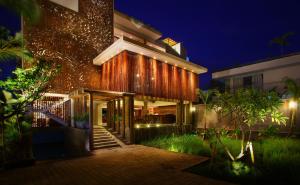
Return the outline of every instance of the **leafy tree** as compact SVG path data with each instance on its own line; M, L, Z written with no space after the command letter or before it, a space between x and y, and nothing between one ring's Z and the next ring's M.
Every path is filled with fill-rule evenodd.
M220 120L229 115L234 115L233 119L241 131L242 136L241 143L241 150L239 155L235 156L230 151L227 146L224 145L221 139L220 134L216 130L215 135L218 141L221 143L231 160L234 161L241 159L250 148L250 151L252 146L251 139L251 130L254 125L260 122L264 122L270 119L274 123L281 124L285 124L287 119L279 110L279 106L282 104L281 100L275 92L269 92L261 91L253 89L240 89L235 92L231 93L216 93L216 94L211 105L213 109L217 112L220 117ZM249 134L247 139L245 139L245 133L247 130ZM252 159L254 163L254 156L252 155Z
M284 34L271 40L271 45L275 44L280 46L281 50L281 54L285 53L284 52L284 47L288 46L290 43L288 42L288 38L292 36L293 35L295 34L292 32L288 32Z
M30 108L33 102L40 98L46 90L48 86L48 82L59 72L60 67L53 65L53 63L41 60L35 63L31 63L32 66L29 68L18 68L13 72L14 76L4 81L0 81L0 89L2 89L0 92L0 123L2 139L3 154L3 158L5 161L5 138L4 140L5 131L4 133L5 128L10 128L12 125L12 119L18 130L18 134L22 139L22 128L24 123L24 117L28 111L30 113Z
M36 1L37 0L0 0L0 5L5 7L13 11L19 15L21 15L30 23L36 23L38 22L40 18L41 12L40 8Z
M33 61L31 53L23 47L23 38L21 34L20 33L16 33L15 36L11 36L9 30L3 27L0 27L0 62L7 61L19 58L21 58L27 61Z
M300 101L300 85L298 85L296 81L290 78L284 78L283 80L285 85L287 89L287 91L291 99L291 101L297 102L297 105ZM295 125L296 118L296 114L298 107L294 107L296 108L292 108L291 111L290 127L289 136L293 134L293 132Z
M204 91L200 89L197 92L198 95L204 105L204 111L203 115L204 121L204 130L203 139L206 139L207 122L207 114L208 108L209 110L208 104L215 92L215 90L210 90L210 89L206 91Z

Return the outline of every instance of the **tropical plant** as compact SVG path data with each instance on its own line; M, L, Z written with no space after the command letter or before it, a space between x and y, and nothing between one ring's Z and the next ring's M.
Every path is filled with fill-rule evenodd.
M39 20L41 13L40 7L39 6L36 1L37 0L0 0L0 5L5 7L13 11L18 14L23 16L28 22L33 23L37 23Z
M252 150L251 133L252 127L256 124L260 122L264 122L269 119L273 122L279 124L285 124L287 119L283 114L284 113L279 112L279 107L282 103L278 95L274 92L269 92L261 91L253 89L240 89L232 93L217 93L212 103L212 108L218 113L220 120L227 116L233 114L233 118L238 127L241 131L242 136L241 143L241 149L239 155L235 156L230 151L226 145L222 142L221 137L221 131L215 131L215 135L217 139L221 144L232 161L240 160L244 156L247 151ZM246 130L249 134L247 139L245 139L245 134ZM252 153L251 158L254 163L254 157Z
M290 44L287 39L293 35L295 34L292 32L288 32L284 34L271 40L271 45L275 44L280 46L281 50L281 54L285 53L284 52L284 47L288 46Z
M259 136L269 137L273 137L277 136L279 132L279 128L274 125L269 125L268 127L261 132L260 131Z
M30 108L33 102L40 98L48 87L48 83L59 71L60 67L53 65L53 63L42 60L32 63L30 68L17 68L13 73L14 76L5 80L6 81L0 81L0 100L0 123L2 139L2 149L5 145L4 135L5 128L9 128L4 124L10 123L11 119L15 119L16 126L18 129L18 133L22 138L22 133L21 131L24 123L23 119L27 112L31 112ZM5 149L3 149L3 157L4 155ZM5 157L2 158L5 159Z
M20 33L16 33L15 36L11 36L10 31L7 29L3 27L0 27L0 62L7 61L19 58L21 58L29 62L33 60L32 55L29 51L24 48L23 43L23 38L21 34Z
M207 112L209 108L208 105L209 102L216 91L214 90L210 90L210 89L206 91L204 91L200 89L197 92L198 95L204 105L204 111L203 115L204 123L204 130L203 139L207 138L206 137L207 123Z
M88 121L89 119L89 113L84 113L80 114L76 116L74 116L74 121Z
M60 66L53 65L53 63L44 61L45 60L40 60L34 64L29 68L17 68L13 73L13 77L8 78L4 81L0 81L0 88L3 89L2 94L1 102L1 106L5 106L4 112L1 112L0 120L5 120L17 114L25 113L27 110L26 108L33 102L41 97L47 88L48 86L48 82L59 72Z
M287 89L288 96L290 97L290 101L295 102L296 102L297 105L300 102L300 85L298 85L296 81L290 78L284 78L283 80L285 85ZM290 125L290 127L289 136L293 134L293 132L295 125L296 118L296 114L298 107L299 106L295 106L297 107L291 108Z

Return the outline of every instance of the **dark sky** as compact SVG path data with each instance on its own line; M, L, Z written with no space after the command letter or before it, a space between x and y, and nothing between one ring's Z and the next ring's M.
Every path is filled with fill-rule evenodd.
M200 77L200 83L202 88L208 86L210 80L211 72L222 68L266 58L280 55L280 48L275 46L270 46L270 40L287 32L295 32L295 35L289 38L291 45L285 49L285 54L300 51L300 0L201 0L146 0L115 0L115 8L154 27L163 33L164 37L170 37L179 42L182 42L186 48L191 61L207 67L210 72ZM18 18L0 8L0 24L15 30L19 28Z
M208 68L210 72L200 77L200 83L201 87L206 87L209 83L211 72L226 67L232 66L243 63L248 63L257 60L276 56L280 55L280 48L275 46L270 47L270 40L287 32L295 32L295 35L289 39L291 45L285 49L285 54L300 51L300 0L182 0L153 0L149 1L133 0L115 0L115 8L142 21L156 28L163 33L164 37L170 37L179 42L183 42L192 61Z

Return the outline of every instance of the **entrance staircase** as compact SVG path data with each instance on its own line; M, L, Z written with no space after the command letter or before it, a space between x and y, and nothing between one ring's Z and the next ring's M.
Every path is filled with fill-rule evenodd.
M104 127L100 126L94 126L93 131L93 148L94 150L107 148L120 147L120 145L117 141L116 138L107 131Z

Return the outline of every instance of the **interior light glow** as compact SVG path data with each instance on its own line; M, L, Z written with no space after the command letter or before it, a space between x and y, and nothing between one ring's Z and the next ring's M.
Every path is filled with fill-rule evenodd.
M138 74L135 76L139 78L140 76L140 74Z
M150 124L147 124L147 128L150 128Z
M191 111L194 112L196 111L196 107L191 107Z
M296 101L292 100L290 100L289 103L289 109L296 109L298 107L298 103Z

